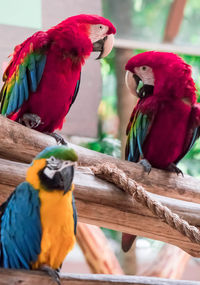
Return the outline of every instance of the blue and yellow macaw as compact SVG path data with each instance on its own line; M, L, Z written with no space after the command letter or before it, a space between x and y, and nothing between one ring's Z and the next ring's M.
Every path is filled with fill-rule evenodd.
M72 192L73 189L74 163L77 159L77 156L73 149L63 146L53 146L45 149L37 155L28 169L26 177L26 181L17 186L15 190L8 199L0 208L0 267L8 268L23 269L42 269L43 266L56 270L60 268L65 257L74 245L75 239L77 220L76 210Z

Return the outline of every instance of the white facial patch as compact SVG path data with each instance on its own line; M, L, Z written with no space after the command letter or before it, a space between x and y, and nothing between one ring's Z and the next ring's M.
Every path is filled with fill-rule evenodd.
M43 172L48 178L52 179L54 176L57 170L53 170L47 167L46 166Z
M147 66L141 66L139 67L135 67L134 70L136 74L140 77L143 83L143 84L155 86L154 85L155 80L153 71L151 67Z
M50 158L46 160L48 161L48 166L46 166L43 172L49 179L53 179L53 178L57 171L61 172L64 168L72 166L76 165L75 164L75 162L69 161L63 161L57 160L53 157Z
M89 36L92 43L93 43L104 38L107 34L109 28L107 26L100 24L96 25L91 25L90 28L90 36Z

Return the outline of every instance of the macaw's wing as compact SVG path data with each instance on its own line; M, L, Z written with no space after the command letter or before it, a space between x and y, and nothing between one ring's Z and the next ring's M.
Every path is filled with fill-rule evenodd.
M143 144L151 126L152 118L146 114L141 113L143 112L138 111L133 114L135 115L131 117L131 125L129 122L128 129L128 135L125 153L125 156L126 160L134 162L138 162L140 157L143 158L143 153L142 148Z
M73 194L72 195L72 203L73 211L74 225L74 233L76 236L77 222L77 213L75 204L75 200Z
M29 269L31 262L36 262L39 252L40 254L41 234L40 207L40 203L38 195L38 191L33 188L29 183L25 182L19 185L7 201L2 205L0 238L1 238L0 257L0 267L9 268L13 268L17 269L20 268Z
M200 104L198 103L192 106L190 117L188 124L188 130L187 135L185 139L183 150L181 154L175 162L176 165L189 151L190 151L193 146L195 142L200 136Z
M3 77L3 81L5 81L0 94L0 98L1 104L0 113L4 115L9 115L13 113L18 111L24 102L29 99L30 92L34 92L36 91L42 77L46 61L46 52L50 41L46 32L38 32L30 37L20 45L16 46L13 55L12 59L4 73Z
M80 71L79 81L78 79L76 85L75 89L74 94L72 98L72 101L69 108L69 111L76 98L79 90L81 78L81 73Z

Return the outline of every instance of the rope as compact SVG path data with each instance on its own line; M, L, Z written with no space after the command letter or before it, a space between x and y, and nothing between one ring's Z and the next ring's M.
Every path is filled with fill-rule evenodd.
M158 201L150 197L147 191L140 185L135 181L127 176L122 170L118 168L113 164L109 163L101 164L90 167L95 175L114 184L130 195L138 202L149 209L151 212L164 222L185 236L187 236L191 241L195 243L200 244L200 230L196 227L189 224L186 220L182 219L176 214L171 211L168 207L164 206Z

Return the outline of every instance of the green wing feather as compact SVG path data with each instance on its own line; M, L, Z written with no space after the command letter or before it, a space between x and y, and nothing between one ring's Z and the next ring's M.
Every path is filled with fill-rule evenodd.
M138 162L140 157L143 157L143 152L142 147L147 135L149 131L150 121L148 117L148 115L144 114L139 111L135 113L128 135L126 147L126 151L125 155L127 160L134 162Z

